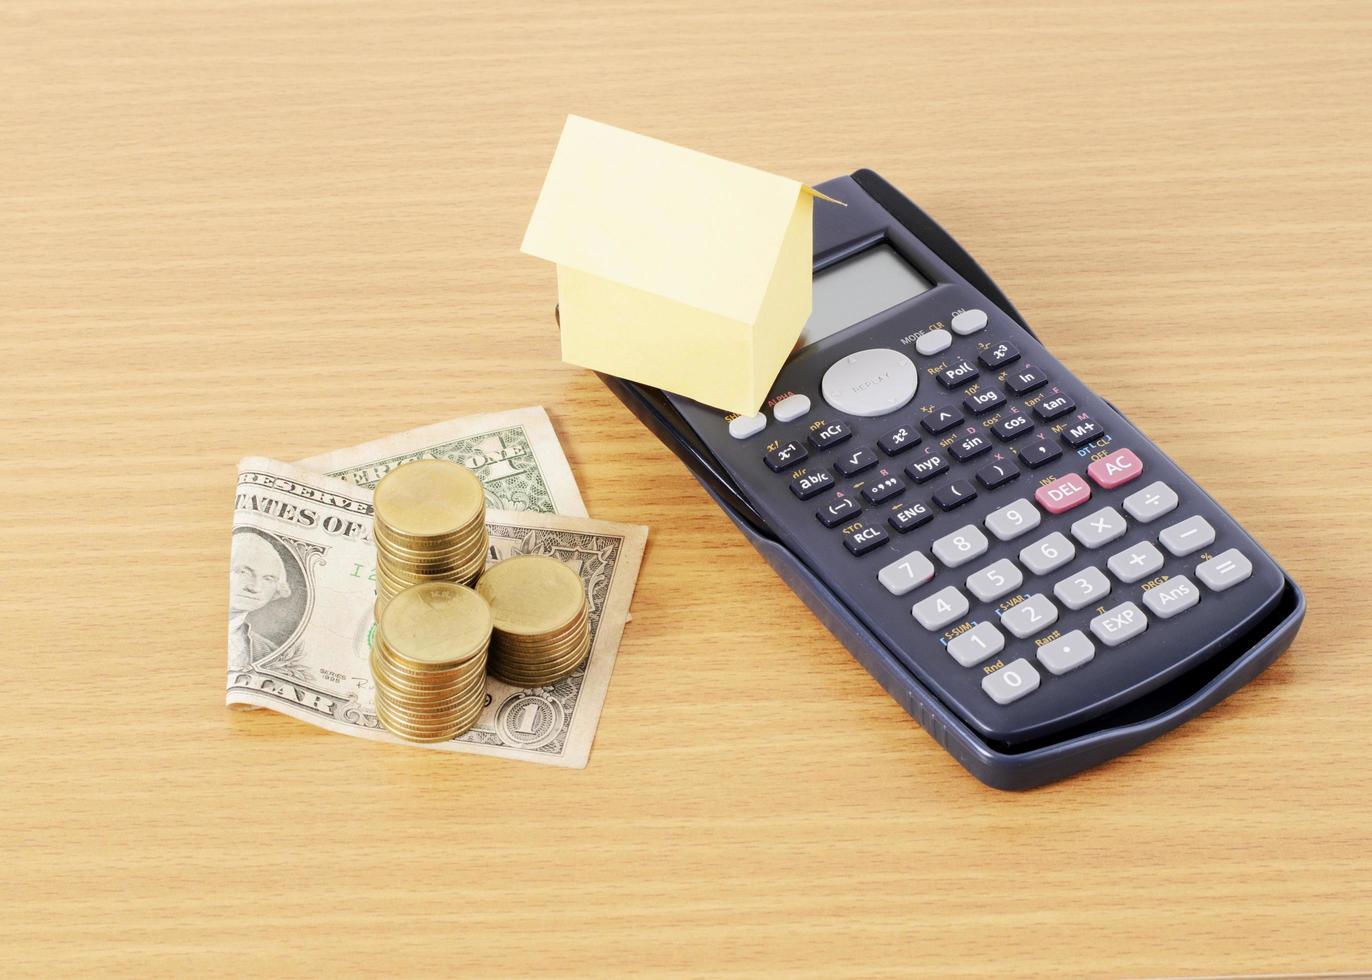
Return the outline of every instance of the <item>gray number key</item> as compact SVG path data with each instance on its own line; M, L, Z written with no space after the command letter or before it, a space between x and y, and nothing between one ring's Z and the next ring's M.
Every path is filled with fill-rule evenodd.
M1005 644L1004 636L992 623L983 621L970 630L959 635L947 643L947 650L962 667L974 666L1001 651Z
M1067 634L1038 648L1036 657L1042 665L1055 675L1063 675L1092 660L1095 652L1094 645L1081 630L1073 630Z
M1150 611L1163 619L1167 619L1196 605L1200 600L1200 590L1184 575L1170 577L1167 581L1143 592L1143 601Z
M1019 554L1020 561L1035 575L1044 575L1061 567L1074 559L1076 552L1075 547L1069 539L1060 532L1056 531L1021 550Z
M1140 523L1148 523L1176 508L1178 501L1178 496L1168 485L1161 481L1155 482L1129 495L1124 501L1123 505L1128 514Z
M1113 507L1105 507L1071 524L1071 534L1087 548L1097 548L1123 535L1127 528L1126 519Z
M1036 669L1024 658L1020 658L984 677L982 681L983 690L998 704L1007 705L1031 693L1039 687L1040 676Z
M1035 633L1044 631L1058 619L1058 609L1044 594L1037 593L1002 614L1001 621L1002 625L1017 637L1023 639Z
M1039 526L1041 519L1041 515L1037 508L1026 498L1021 498L987 515L984 524L1000 541L1009 541Z
M969 608L969 603L965 595L953 586L948 586L912 606L913 617L926 629L931 631L938 630L964 616Z
M878 581L893 595L900 596L929 581L935 574L933 563L919 551L914 551L883 567L878 573Z
M1230 549L1196 566L1196 573L1203 583L1214 592L1221 592L1249 578L1252 573L1252 564L1238 549Z
M936 540L931 548L935 556L950 568L959 566L985 553L990 545L987 539L977 527L968 524Z
M1143 611L1132 601L1127 601L1092 619L1090 623L1090 630L1097 638L1108 646L1114 647L1147 630L1147 618Z
M1097 566L1089 566L1061 580L1054 585L1053 591L1058 600L1072 610L1079 610L1109 594L1111 587L1109 580Z
M1149 541L1143 541L1113 555L1108 560L1107 564L1111 572L1122 582L1127 584L1136 582L1156 572L1163 566L1165 559L1161 552Z
M1201 515L1195 515L1165 529L1159 533L1159 541L1175 556L1182 557L1193 553L1213 543L1215 539L1215 530Z
M984 602L993 601L1019 588L1023 581L1023 575L1010 559L1001 559L971 575L966 580L966 587L980 600Z

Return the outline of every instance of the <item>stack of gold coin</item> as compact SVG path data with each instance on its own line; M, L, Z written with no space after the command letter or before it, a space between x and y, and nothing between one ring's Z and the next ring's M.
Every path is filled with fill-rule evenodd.
M406 588L386 605L377 624L371 655L371 671L376 690L376 709L379 720L392 733L409 740L423 742L447 741L465 732L475 723L484 706L487 657L492 633L492 616L487 602L469 587L445 582L429 582Z
M558 560L549 556L528 555L508 558L489 567L477 582L476 590L490 604L493 626L490 654L490 672L499 679L521 687L547 686L571 674L588 655L591 643L588 602L583 584L575 572Z
M483 487L478 477L460 464L445 460L432 459L409 462L386 474L374 492L374 533L377 551L377 605L381 610L405 588L426 581L443 581L471 585L484 566L489 541L485 525L485 504Z

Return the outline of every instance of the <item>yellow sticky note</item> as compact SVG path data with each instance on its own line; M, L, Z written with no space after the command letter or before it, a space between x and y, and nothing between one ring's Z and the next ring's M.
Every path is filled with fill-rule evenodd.
M668 390L725 410L747 414L757 411L810 315L813 196L823 196L798 182L576 116L569 116L522 244L523 252L557 263L563 359L568 362Z

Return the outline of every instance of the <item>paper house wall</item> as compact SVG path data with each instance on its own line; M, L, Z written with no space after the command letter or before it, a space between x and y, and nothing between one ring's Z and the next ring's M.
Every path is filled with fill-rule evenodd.
M811 301L813 196L823 196L794 181L575 116L569 116L523 241L522 251L556 263L564 361L671 391L727 411L750 414L758 410L808 318Z

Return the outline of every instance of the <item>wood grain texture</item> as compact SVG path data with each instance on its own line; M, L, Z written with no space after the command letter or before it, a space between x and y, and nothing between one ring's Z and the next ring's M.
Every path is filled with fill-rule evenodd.
M948 4L494 4L11 0L0 8L0 395L5 462L0 548L5 657L0 942L5 973L619 975L1120 975L1353 970L1372 967L1372 807L1369 562L1372 214L1372 7L1363 2ZM1294 648L1260 680L1172 735L1083 777L1022 796L985 790L919 731L775 578L674 460L588 373L558 362L552 269L516 250L564 116L569 110L814 182L870 165L917 199L976 253L1055 351L1131 416L1242 521L1308 591L1311 613ZM225 575L235 460L248 453L293 459L448 417L538 402L551 411L593 516L652 525L649 550L589 769L568 771L367 744L223 706Z

